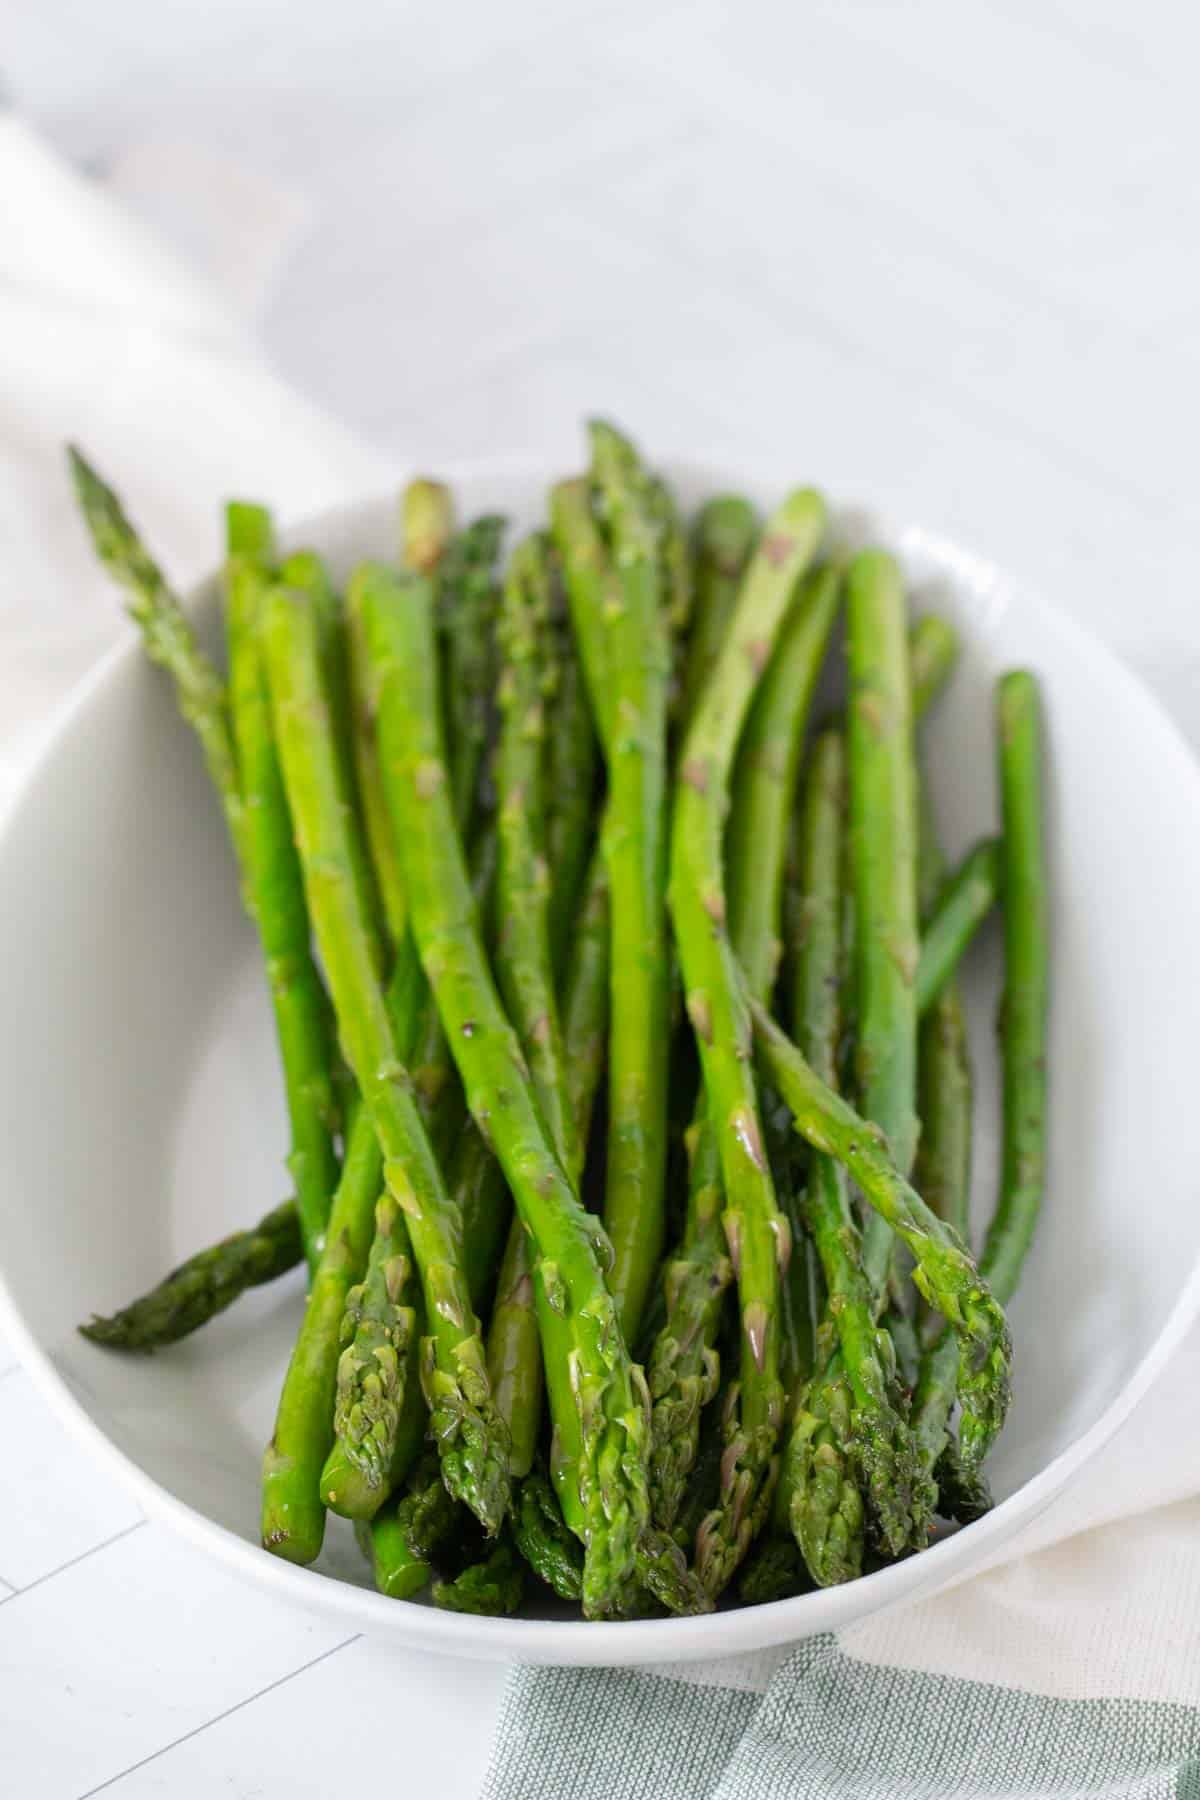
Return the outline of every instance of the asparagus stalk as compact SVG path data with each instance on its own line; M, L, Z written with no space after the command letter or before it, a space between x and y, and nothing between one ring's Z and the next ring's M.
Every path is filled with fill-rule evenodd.
M364 1279L348 1290L340 1332L343 1348L339 1361L333 1421L335 1444L322 1474L321 1489L326 1504L350 1517L370 1516L386 1496L396 1437L403 1411L410 1346L414 1347L420 1324L411 1301L411 1245L403 1214L393 1194L386 1188L376 1203L373 1234Z
M557 1313L570 1322L572 1347L567 1369L551 1371L550 1397L555 1429L579 1448L570 1467L559 1461L556 1483L567 1522L585 1544L584 1605L590 1616L621 1609L627 1598L648 1513L644 1462L647 1431L645 1382L626 1352L604 1276L607 1247L600 1226L586 1214L549 1141L516 1037L500 1003L482 947L476 912L448 801L438 711L429 588L420 583L404 585L382 567L374 571L366 612L368 638L381 681L380 727L385 781L403 851L413 927L474 1118L491 1139L535 1248L534 1280L540 1320Z
M225 688L216 670L200 648L186 614L124 512L119 499L74 445L69 445L68 456L77 501L97 556L114 580L126 590L128 612L139 629L147 655L171 676L180 713L197 735L245 882L248 858L244 847L245 815Z
M894 1555L925 1540L935 1497L922 1470L898 1387L890 1336L875 1326L873 1294L863 1266L861 1245L840 1168L833 1159L816 1153L810 1160L805 1216L821 1259L844 1379L851 1397L852 1460L879 1539ZM800 829L800 878L804 899L804 924L795 970L795 1019L799 1043L814 1073L832 1089L836 1084L840 1015L843 837L847 755L841 733L828 731L814 746Z
M356 1115L330 1217L325 1248L312 1279L304 1315L279 1400L273 1436L264 1455L262 1489L262 1540L266 1548L294 1562L309 1563L318 1555L323 1541L326 1515L320 1492L323 1464L330 1448L340 1328L348 1290L361 1275L371 1241L380 1176L380 1158L372 1119L364 1108Z
M553 977L549 930L550 882L544 852L543 754L550 588L546 547L536 536L522 543L512 557L504 591L501 638L505 664L500 693L501 727L496 763L500 832L498 895L502 923L497 959L499 985L517 1033L552 1145L572 1183L577 1185L583 1162L568 1090L565 1052ZM512 1442L510 1468L516 1479L531 1468L541 1419L542 1357L533 1297L532 1254L528 1233L518 1215L510 1228L488 1342L489 1369L499 1409L509 1425Z
M507 1532L481 1561L468 1566L452 1581L435 1581L433 1588L434 1605L442 1609L484 1616L506 1616L516 1612L524 1597L525 1566Z
M257 578L239 557L232 603L238 614L236 679L242 697L243 758L250 758L252 787L244 794L226 688L199 646L185 613L124 513L119 500L73 446L68 452L78 500L100 560L129 595L129 610L142 635L147 654L171 675L180 711L199 737L209 773L220 799L242 877L244 895L263 942L292 1128L291 1161L297 1181L301 1232L311 1269L317 1263L337 1169L332 1143L336 1117L331 1073L337 1055L328 1033L325 997L308 948L303 895L289 843L286 804L279 789L269 724L257 700L252 615L258 603ZM269 552L269 518L256 509L234 513L235 528L248 535L253 552Z
M744 731L735 772L728 846L730 934L733 948L755 996L768 998L777 961L788 822L801 744L812 694L838 605L838 580L834 570L821 569L803 583L787 617ZM696 1452L701 1409L714 1392L719 1375L716 1345L724 1293L732 1274L722 1230L719 1154L701 1099L690 1133L689 1194L683 1241L665 1269L666 1318L652 1349L647 1372L652 1396L652 1499L658 1523L672 1526Z
M333 1444L321 1478L322 1498L330 1508L355 1519L371 1518L390 1490L394 1465L403 1464L402 1424L413 1412L406 1403L407 1383L418 1376L419 1335L424 1324L421 1308L410 1291L411 1249L405 1216L385 1188L376 1207L376 1225L362 1281L349 1289L341 1334L343 1349L338 1362ZM394 960L387 998L399 1055L411 1075L414 1094L426 1125L432 1125L452 1064L407 923L407 906L395 838L380 782L374 737L376 697L364 651L358 594L352 581L347 604L350 619L347 700L353 688L358 727L353 736L367 842L383 853L385 880L393 896L384 918L397 922L396 901L403 903L403 930L392 941ZM412 483L403 502L406 553L431 572L445 557L452 521L449 493L437 483ZM466 808L478 767L469 738L457 746L458 757L469 762L470 784L461 801ZM455 1102L448 1098L437 1128L447 1138L460 1122Z
M156 1287L110 1317L96 1316L78 1328L85 1337L106 1347L147 1352L182 1339L228 1307L245 1289L270 1282L300 1261L303 1254L297 1207L291 1200L274 1209L249 1230L238 1231L183 1262Z
M458 1513L442 1479L436 1451L423 1457L402 1497L379 1512L369 1524L360 1521L356 1528L359 1543L371 1564L376 1589L392 1598L410 1599L427 1586L433 1574L433 1559L456 1525Z
M566 966L571 933L586 892L586 876L594 838L594 809L598 748L581 666L562 606L559 569L554 561L554 606L551 623L552 660L555 678L547 725L545 773L547 807L545 855L553 876L548 922L552 967L559 972Z
M726 644L684 740L672 828L669 898L690 1017L699 1044L707 1115L718 1141L726 1205L724 1227L739 1286L741 1309L741 1382L733 1397L720 1504L700 1528L697 1544L697 1566L710 1594L723 1588L747 1549L760 1497L769 1485L784 1401L778 1374L777 1311L780 1269L790 1252L786 1220L779 1211L764 1148L750 1053L750 1027L746 1000L728 932L723 867L723 831L735 749L758 679L768 660L797 581L813 557L825 524L824 503L812 490L800 490L788 497L769 522L762 543L748 569Z
M707 501L698 516L694 532L693 557L694 615L683 682L681 721L685 730L719 657L726 631L735 606L740 582L752 550L757 529L756 511L746 498L726 494Z
M423 1290L429 1333L422 1344L422 1376L448 1489L472 1508L487 1531L496 1531L508 1504L507 1433L493 1407L479 1327L462 1269L461 1222L449 1201L397 1044L355 882L349 844L355 825L342 804L321 689L317 636L311 607L283 589L269 600L263 625L267 665L280 752L304 870L314 928L329 979L345 1051L372 1119L383 1155L385 1182L406 1220ZM411 874L405 867L412 908Z
M862 1571L865 1525L860 1479L852 1454L854 1401L831 1319L825 1319L819 1329L815 1376L799 1392L784 1447L775 1504L776 1523L781 1532L789 1527L809 1573L819 1586L832 1586L856 1578Z
M578 1542L565 1527L561 1511L549 1478L540 1466L534 1466L521 1483L513 1506L512 1527L514 1540L523 1558L536 1575L562 1599L579 1602L582 1594L583 1559Z
M504 590L501 637L504 665L500 691L501 724L495 767L499 814L498 910L501 922L496 960L501 994L515 1026L550 1137L565 1169L577 1183L582 1163L582 1149L575 1136L550 944L551 878L545 855L545 798L543 788L543 752L548 661L546 640L550 591L546 546L536 537L525 540L514 552Z
M376 874L390 944L394 954L403 955L407 937L407 906L399 852L382 790L375 737L377 700L363 648L361 623L356 592L352 583L347 594L347 639L351 712L351 737L355 775L367 845Z
M702 1108L686 1133L689 1173L684 1233L675 1253L667 1260L663 1275L665 1318L654 1339L646 1370L652 1402L651 1489L654 1518L664 1528L672 1528L682 1505L697 1452L702 1412L716 1393L720 1378L720 1359L717 1348L725 1296L734 1274L723 1227L719 1151L715 1135Z
M660 582L666 624L672 641L679 642L687 634L692 618L694 595L690 554L677 505L669 486L659 477L653 476L648 479L647 494L649 512L657 535Z
M908 1247L915 1260L913 1279L924 1298L941 1312L956 1333L959 1350L959 1392L963 1407L962 1454L967 1471L977 1468L1002 1423L1008 1405L1011 1345L1004 1313L955 1232L938 1219L901 1173L878 1126L864 1119L814 1074L799 1050L760 1008L751 1002L756 1046L766 1078L772 1080L792 1114L798 1131L814 1149L835 1157L847 1170L868 1204L880 1214Z
M847 644L850 689L848 711L850 838L855 910L855 983L857 1007L857 1079L863 1112L883 1131L901 1173L910 1171L916 1146L916 971L918 958L915 791L904 590L899 568L887 554L869 550L853 559L847 581ZM881 1213L866 1219L863 1260L876 1297L882 1302L892 1241L890 1228Z
M493 647L497 597L496 564L506 522L498 516L484 515L474 521L452 545L441 573L442 617L446 634L445 716L449 741L455 747L450 772L455 817L462 822L463 832L469 830L488 742L495 675ZM412 570L428 573L418 563L410 562Z
M908 635L909 671L912 715L914 719L922 718L946 683L959 655L959 637L953 626L939 614L926 614L913 623Z
M388 942L385 911L377 876L369 852L361 799L356 783L349 635L342 607L323 559L313 551L296 551L280 565L277 583L305 597L312 607L318 635L323 682L336 770L343 804L355 817L357 828L352 835L350 847L352 870L364 914L370 924L373 943L378 946L381 963L387 963Z
M1048 974L1048 916L1043 817L1040 700L1034 676L1016 670L1002 677L996 694L999 776L1002 816L1002 888L1004 899L1005 982L1000 1017L1003 1087L1003 1161L999 1202L985 1241L982 1264L998 1293L1007 1298L1014 1292L1037 1223L1045 1182L1046 1047Z
M586 476L558 483L551 491L549 505L552 533L561 558L574 636L578 647L597 733L607 756L613 725L613 693L610 675L609 613L617 606L616 576L592 508L591 489Z
M271 583L272 526L266 510L237 502L228 511L225 583L231 717L240 775L247 884L269 978L285 1082L291 1140L288 1162L311 1271L319 1259L339 1168L334 1142L336 1107L330 1072L333 1049L327 1026L326 999L311 958L309 919L270 715L270 705L259 642L259 617Z
M800 1550L794 1538L773 1533L762 1538L753 1548L742 1570L738 1586L738 1597L744 1605L757 1605L794 1597L808 1590L811 1585Z
M811 699L840 602L839 572L828 564L813 571L801 585L780 630L779 639L746 722L737 757L727 841L729 926L733 945L752 994L765 1003L770 994L778 967L783 884L798 768Z
M933 1008L956 970L968 945L996 902L1000 881L1000 843L990 838L974 846L945 882L939 886L926 920L918 958L915 992L918 1015L924 1016Z
M615 1255L609 1281L626 1341L634 1341L664 1239L669 983L666 900L666 742L669 659L657 555L653 500L635 451L612 427L591 423L593 474L607 517L614 582L606 638L611 717L606 746L610 794L603 834L610 892L609 1121L604 1222ZM594 674L589 668L594 710L598 710Z
M1034 1230L1044 1185L1045 1037L1047 977L1046 885L1043 840L1040 730L1036 683L1027 673L1012 672L997 687L998 764L1003 826L1000 854L1005 934L1005 991L1000 1014L1003 1087L1003 1152L1000 1195L979 1264L998 1299L1006 1303L1015 1290ZM972 1452L964 1419L963 1441L957 1455L948 1444L947 1424L955 1397L956 1372L952 1335L945 1330L925 1354L914 1399L917 1432L928 1467L937 1467L949 1491L942 1496L943 1510L971 1518L987 1507L987 1494L976 1479L981 1456Z
M837 1369L819 1369L813 1388L830 1390L819 1397L798 1393L791 1430L801 1441L794 1458L785 1454L784 1468L795 1472L795 1482L781 1481L781 1503L795 1524L814 1579L824 1586L829 1576L845 1573L847 1545L828 1537L829 1471L835 1467L827 1447L846 1454L837 1474L843 1483L858 1478L878 1537L893 1554L923 1542L931 1519L934 1495L922 1470L899 1390L890 1336L875 1325L874 1297L863 1268L861 1246L839 1164L825 1155L811 1156L804 1214L823 1266L832 1332L826 1339ZM836 1084L840 1022L846 753L841 733L830 730L814 744L799 831L799 876L803 911L795 969L794 1010L797 1037L812 1070L832 1089ZM849 1439L833 1445L833 1435L842 1413L839 1398L844 1388L850 1395ZM845 1504L839 1500L837 1516L847 1523ZM816 1509L816 1522L805 1512L810 1503Z
M607 872L602 849L595 850L585 883L583 903L576 922L574 941L563 984L561 1008L567 1072L568 1096L576 1143L586 1149L595 1097L604 1064L607 1042L609 943L609 896Z

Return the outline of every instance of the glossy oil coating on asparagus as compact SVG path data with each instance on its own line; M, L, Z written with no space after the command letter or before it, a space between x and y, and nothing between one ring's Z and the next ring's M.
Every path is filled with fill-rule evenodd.
M295 594L277 589L266 606L264 638L277 736L305 877L315 934L329 978L343 1046L375 1128L383 1158L385 1183L405 1218L423 1288L427 1334L422 1343L422 1379L449 1489L474 1510L487 1531L497 1530L508 1501L507 1433L492 1403L480 1331L462 1267L461 1221L447 1195L397 1043L382 984L380 959L359 904L348 841L354 824L342 803L321 688L318 638L311 608ZM414 905L407 866L410 910Z
M384 569L375 569L367 614L369 642L381 678L381 742L390 803L403 845L412 924L474 1117L490 1139L533 1240L538 1309L567 1319L572 1348L564 1380L550 1382L551 1407L558 1434L579 1440L578 1458L554 1471L564 1515L585 1546L584 1605L592 1615L622 1611L636 1575L637 1551L649 1517L646 1479L647 1399L644 1380L625 1349L603 1272L609 1251L598 1222L585 1213L549 1139L516 1037L501 1004L481 944L477 915L448 800L445 761L438 713L431 594L418 584L406 586Z
M745 577L723 651L683 742L672 828L669 898L689 1015L699 1045L708 1120L718 1139L725 1199L724 1228L739 1287L741 1380L730 1405L731 1432L725 1459L720 1503L697 1533L697 1567L711 1594L723 1589L748 1547L760 1498L771 1479L784 1404L778 1370L776 1305L781 1267L789 1252L787 1222L778 1208L765 1150L750 1052L750 1022L742 982L727 929L723 838L735 750L757 684L767 664L797 582L815 556L825 524L825 505L813 490L797 490L773 514Z

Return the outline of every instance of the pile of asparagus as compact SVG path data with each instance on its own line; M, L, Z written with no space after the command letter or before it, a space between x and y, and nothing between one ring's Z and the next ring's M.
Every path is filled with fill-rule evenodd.
M502 520L456 524L445 487L418 480L404 494L400 560L358 567L341 595L315 553L280 556L263 507L229 505L224 592L229 677L218 674L110 488L71 451L83 518L206 755L262 947L290 1116L292 1201L189 1261L120 1314L81 1327L98 1344L144 1351L184 1337L251 1287L306 1259L309 1291L262 1470L262 1542L271 1553L309 1564L320 1552L329 1510L353 1520L381 1591L478 1613L514 1611L533 1577L595 1619L708 1610L732 1584L751 1603L843 1581L926 1544L936 1516L968 1521L990 1504L982 1466L1008 1407L1010 1344L1004 1313L1034 1229L1044 1181L1046 934L1038 696L1028 673L1004 675L996 696L1001 833L946 870L913 738L958 653L953 628L934 615L910 625L900 570L882 550L837 556L819 493L797 489L762 523L742 497L713 498L686 532L670 490L612 425L591 425L589 470L549 493L547 523L501 558ZM967 1249L972 1082L957 965L997 899L1004 916L1003 1168L999 1199L978 1260ZM848 698L805 743L819 672L843 616Z

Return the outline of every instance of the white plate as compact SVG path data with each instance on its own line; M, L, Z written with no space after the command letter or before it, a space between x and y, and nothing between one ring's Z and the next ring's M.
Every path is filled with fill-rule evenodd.
M1012 1319L1016 1343L1015 1405L990 1469L1002 1503L981 1523L852 1586L702 1619L591 1625L563 1618L471 1619L374 1594L348 1528L334 1519L317 1569L302 1571L257 1546L259 1463L301 1303L301 1272L246 1298L189 1342L147 1360L97 1350L74 1334L77 1320L123 1303L197 1246L256 1217L286 1193L284 1112L253 934L239 909L232 859L195 744L176 716L166 678L146 665L132 637L81 690L0 836L0 1320L58 1413L132 1486L144 1505L247 1576L413 1646L484 1657L600 1664L710 1658L824 1631L965 1572L1044 1505L1118 1426L1200 1310L1200 1195L1183 1125L1193 1113L1200 1003L1194 908L1200 888L1200 778L1190 754L1148 696L1103 650L1041 602L1013 591L992 568L915 528L879 532L906 560L916 600L950 612L966 637L963 664L926 734L938 809L952 851L995 825L990 692L996 672L1018 663L1034 668L1044 688L1049 744L1049 833L1053 879L1052 1129L1047 1210ZM991 1033L998 971L994 930L971 960L971 1035L981 1095L973 1204L985 1219L996 1184L996 1067ZM390 496L329 515L289 535L324 550L340 575L361 555L391 553L395 508ZM456 484L463 510L502 509L519 525L534 523L549 472L509 465L470 473ZM674 470L685 499L746 481L725 469ZM195 596L206 629L217 624L213 586Z

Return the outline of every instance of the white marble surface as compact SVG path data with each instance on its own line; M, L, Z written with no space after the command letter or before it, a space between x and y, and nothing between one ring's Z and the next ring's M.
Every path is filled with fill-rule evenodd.
M1200 16L1174 1L1054 0L672 4L470 0L454 8L221 0L196 8L141 0L15 0L5 14L5 78L11 99L63 150L92 166L199 263L236 247L229 280L278 368L366 438L429 463L533 447L572 459L582 412L609 409L657 448L727 452L875 500L967 540L1080 613L1145 676L1200 746L1195 419L1200 370L1200 245L1194 197L1200 126L1194 95ZM342 1789L349 1755L364 1791L398 1783L455 1800L478 1791L501 1673L391 1654L237 1587L140 1516L64 1439L0 1345L0 1417L10 1478L0 1484L0 1749L5 1791L69 1800L95 1793L278 1800Z

